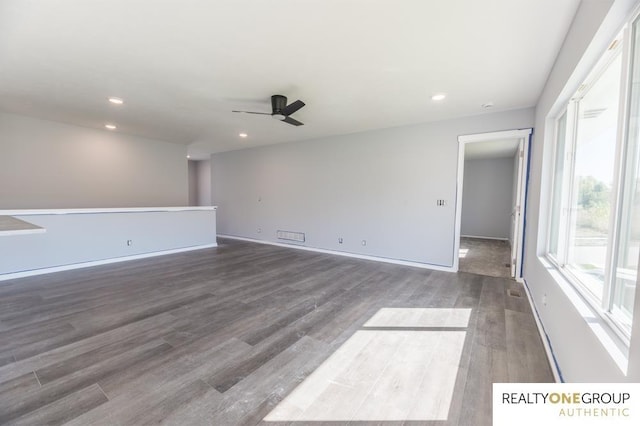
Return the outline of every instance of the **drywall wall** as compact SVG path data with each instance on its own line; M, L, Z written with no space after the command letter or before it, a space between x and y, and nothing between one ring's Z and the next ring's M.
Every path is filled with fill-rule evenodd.
M188 206L197 206L198 204L199 183L198 178L198 162L190 160L188 162Z
M189 206L211 206L211 181L210 160L188 160L188 170L189 180L188 184L189 190Z
M616 35L636 2L632 0L602 1L588 0L582 2L536 108L536 122L531 154L531 164L528 196L524 276L552 346L559 366L565 380L571 382L615 382L640 380L640 297L636 299L628 372L614 361L619 346L610 333L605 333L610 328L577 294L573 288L561 280L541 257L545 253L551 183L554 119L559 113L561 107L577 89L591 68Z
M159 206L186 205L188 197L186 146L125 135L115 132L103 131L15 115L0 113L0 209Z
M453 264L454 231L458 143L458 135L532 127L533 109L523 109L446 121L366 132L295 143L289 143L222 153L212 155L211 166L213 203L218 207L218 229L221 234L276 242L276 230L304 232L306 237L305 246L449 267ZM437 199L445 200L446 206L437 206Z
M461 223L461 235L466 236L505 239L509 239L510 235L513 194L513 158L508 158L467 159L464 163L464 174Z
M201 160L197 162L196 174L197 184L197 206L208 206L212 205L211 198L211 164L210 160Z
M14 274L49 268L157 253L164 251L216 245L216 213L214 208L205 209L196 207L192 209L171 209L147 211L120 209L114 211L95 209L85 212L67 212L63 210L27 211L19 212L16 217L44 228L47 232L34 234L0 236L0 281Z

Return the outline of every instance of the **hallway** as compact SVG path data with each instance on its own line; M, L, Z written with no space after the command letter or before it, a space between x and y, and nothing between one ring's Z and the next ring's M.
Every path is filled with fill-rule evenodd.
M462 237L460 241L459 264L459 271L494 277L510 278L510 246L508 241L487 239L473 238Z

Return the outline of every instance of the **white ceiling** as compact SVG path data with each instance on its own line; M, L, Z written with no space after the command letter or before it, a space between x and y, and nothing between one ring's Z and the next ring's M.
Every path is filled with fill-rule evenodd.
M491 141L469 143L465 144L465 154L464 159L467 160L486 159L493 158L513 158L518 150L520 140L516 138L517 139L506 139Z
M117 123L119 132L187 144L193 155L383 128L531 106L536 103L580 0L458 0L436 1L414 0L187 0L0 0L0 110L101 129L107 121ZM296 128L265 116L230 113L234 108L270 112L269 97L273 94L287 95L290 102L301 98L308 105L292 116L306 124ZM125 105L117 108L106 101L107 96L123 97ZM432 93L447 92L447 98L438 104L430 100ZM480 108L487 101L496 105L490 111ZM248 132L248 139L238 139L238 132Z

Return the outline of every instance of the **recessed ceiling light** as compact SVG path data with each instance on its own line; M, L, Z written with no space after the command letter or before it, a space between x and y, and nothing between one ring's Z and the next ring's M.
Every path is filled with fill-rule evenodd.
M105 124L105 128L110 129L108 130L113 130L117 129L117 126L113 124Z
M431 99L434 101L440 101L446 98L446 94L440 93L432 96Z
M187 155L186 158L189 159L192 157L189 155Z
M488 102L483 104L480 106L484 109L488 109L493 107L494 106L493 102Z
M121 98L113 97L109 97L108 100L110 103L118 105L122 105L124 102Z
M247 138L248 136L248 134L243 132L244 133L239 133L239 137L243 138Z

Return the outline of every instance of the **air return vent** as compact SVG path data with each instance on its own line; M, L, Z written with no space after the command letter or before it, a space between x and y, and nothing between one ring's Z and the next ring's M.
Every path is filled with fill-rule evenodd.
M519 290L515 289L509 289L508 291L508 295L512 297L522 297L521 293Z
M278 230L277 233L277 238L281 240L284 240L300 242L305 242L305 234L301 232L297 232L287 231Z

